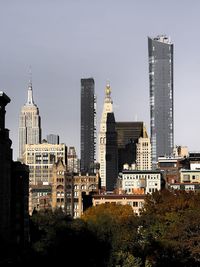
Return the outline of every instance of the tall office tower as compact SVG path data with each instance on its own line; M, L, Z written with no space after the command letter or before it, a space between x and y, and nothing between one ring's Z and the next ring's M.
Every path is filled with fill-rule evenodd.
M151 149L151 145L150 138L146 137L140 137L136 146L136 162L137 170L151 170L152 168L152 162Z
M117 180L118 176L118 158L117 139L116 124L115 119L113 111L112 113L107 113L106 130L106 154L105 152L106 158L105 166L106 172L106 190L109 191L113 191L116 187Z
M47 143L52 144L59 144L59 135L52 134L48 134L50 135L47 135Z
M78 173L79 173L80 169L79 164L80 163L76 153L75 147L69 147L67 155L67 169L69 172Z
M112 113L113 109L113 102L111 98L111 90L110 85L111 84L107 83L105 91L105 98L104 102L103 111L101 119L99 137L99 149L98 154L99 152L98 161L100 164L100 170L101 186L106 189L106 141L107 123L107 115L108 113Z
M118 153L118 172L121 172L123 169L123 165L126 164L131 165L136 162L136 144L137 144L140 137L147 137L146 127L145 127L143 122L116 122L117 139Z
M81 79L81 171L84 172L93 173L95 157L96 127L95 123L96 121L96 102L94 94L94 88L95 84L93 78L90 78L86 79Z
M173 107L173 45L170 41L168 37L162 35L155 38L148 38L149 65L150 98L150 126L151 132L152 154L152 161L153 167L155 167L159 156L170 156L173 152L174 142Z
M39 114L39 110L36 104L34 103L33 98L32 82L30 80L28 88L28 97L27 102L21 109L21 111L19 119L19 157L20 161L22 159L25 147L25 144L37 144L41 143L41 120Z

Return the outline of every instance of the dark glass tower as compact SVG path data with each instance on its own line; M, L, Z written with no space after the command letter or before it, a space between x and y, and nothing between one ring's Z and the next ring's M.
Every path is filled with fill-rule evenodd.
M171 155L173 151L174 141L174 134L173 111L173 45L170 41L168 37L163 35L153 38L148 38L149 67L150 94L150 126L151 132L152 154L152 163L155 168L158 157L163 155L167 156Z
M95 84L93 78L88 78L86 79L81 79L81 172L84 172L93 173L94 169L95 154L96 128L95 124L96 120L96 104L95 100L94 89Z
M117 140L116 124L114 114L113 112L111 113L107 113L106 130L106 162L105 166L106 170L106 190L109 191L113 191L116 185L118 176L118 159Z

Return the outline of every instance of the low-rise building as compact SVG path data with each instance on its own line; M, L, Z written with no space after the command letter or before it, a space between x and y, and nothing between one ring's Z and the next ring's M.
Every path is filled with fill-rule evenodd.
M132 207L134 214L139 215L140 215L141 211L142 207L143 209L145 196L144 194L137 195L139 194L103 194L99 195L94 195L92 198L93 207L101 204L110 203L114 203L124 205L129 205Z
M52 197L52 190L51 185L44 185L41 183L39 184L30 186L32 187L30 188L29 189L29 214L32 215L32 213L34 210L38 211L40 210L51 209L52 205L51 201Z
M178 190L193 191L200 191L200 183L171 183L173 184L169 184L168 187L169 189Z
M200 183L200 170L193 170L181 169L180 172L180 182L183 183Z
M162 179L162 175L161 171L157 170L154 171L152 170L141 171L137 170L123 170L120 177L121 181L121 188L125 193L130 194L135 194L135 193L139 194L143 193L144 194L150 193L150 194L158 190L158 192L161 188Z
M180 169L184 167L185 168L189 168L189 164L187 159L182 157L176 156L172 157L159 157L158 160L158 169L160 169L163 173L163 179L165 180L166 184L180 182Z

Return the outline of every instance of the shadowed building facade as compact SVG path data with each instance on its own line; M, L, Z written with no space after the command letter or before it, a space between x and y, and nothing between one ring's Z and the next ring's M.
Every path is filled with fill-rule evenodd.
M9 130L5 128L5 115L6 111L5 109L6 105L10 102L10 99L4 92L0 91L0 216L0 238L2 246L11 245L17 245L18 247L22 247L26 246L29 237L28 206L28 199L29 177L29 171L27 166L18 162L14 162L12 159L12 147L11 149L12 142L9 138ZM9 254L9 250L5 252Z
M1 213L0 220L0 234L1 238L8 240L10 238L11 232L10 233L11 225L11 174L12 154L12 150L11 148L12 142L9 137L9 130L5 128L5 116L6 112L5 108L8 103L10 102L10 98L3 92L0 91L0 178L1 176L0 183L0 215Z
M143 122L116 122L117 141L118 153L118 172L121 172L123 169L123 165L126 164L130 165L136 162L137 150L137 144L140 137L144 138L148 137L147 134L146 129Z
M149 69L150 98L150 127L151 133L152 155L152 161L153 167L155 167L159 156L171 156L173 152L174 143L174 139L173 102L173 45L170 41L169 38L163 35L161 35L154 38L148 38Z
M118 175L118 159L117 140L116 124L115 119L113 111L112 113L107 113L107 117L106 128L107 128L106 135L106 166L105 164L106 172L106 190L108 191L112 191L115 189L117 181Z

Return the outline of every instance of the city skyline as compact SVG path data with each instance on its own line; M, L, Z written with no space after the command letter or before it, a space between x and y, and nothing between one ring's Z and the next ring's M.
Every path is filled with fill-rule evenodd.
M42 139L49 133L54 132L60 134L60 140L68 146L75 146L79 155L80 151L80 78L94 77L95 83L95 89L97 97L97 124L99 128L101 112L103 105L105 84L108 79L111 83L115 117L116 121L143 121L147 127L148 134L150 134L150 121L147 38L163 34L170 35L175 47L174 60L174 124L175 144L188 146L189 150L200 150L198 134L199 128L196 118L198 114L198 101L200 82L198 77L200 57L198 53L198 27L200 20L198 13L200 5L197 1L182 1L180 10L180 4L170 1L164 3L141 1L125 1L99 1L62 1L58 4L51 1L44 1L38 4L34 1L24 1L20 0L15 3L11 1L2 1L0 5L0 14L2 41L0 45L1 56L0 75L0 90L4 91L11 99L6 115L6 126L10 131L10 137L13 142L14 157L16 160L18 153L18 118L21 106L25 104L29 77L28 70L30 64L32 68L34 99L40 111L42 133ZM63 127L63 119L66 123Z

